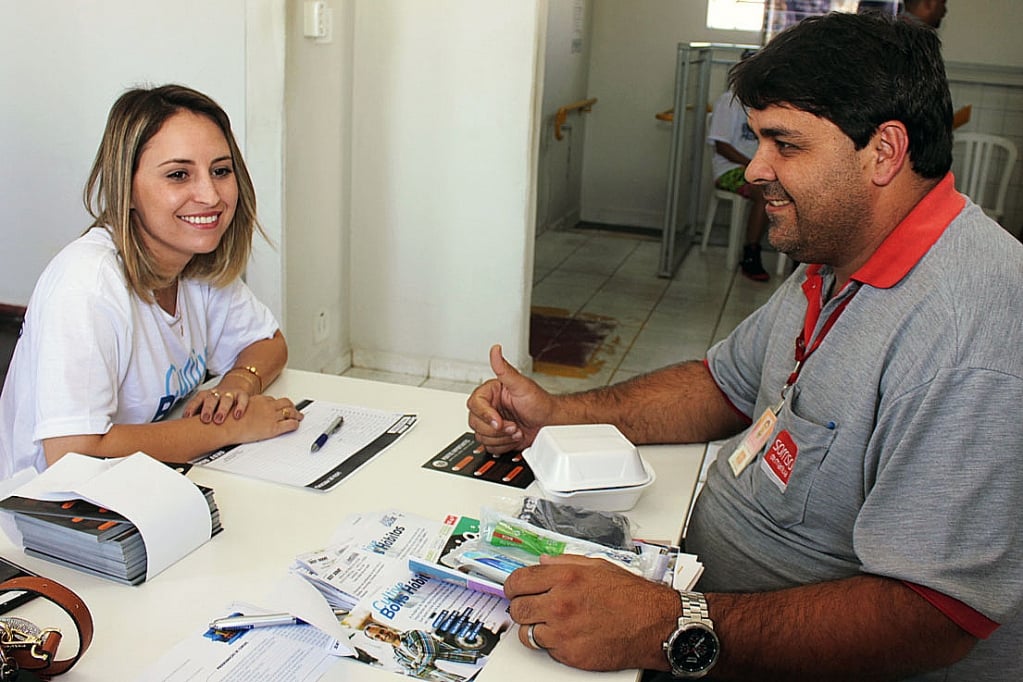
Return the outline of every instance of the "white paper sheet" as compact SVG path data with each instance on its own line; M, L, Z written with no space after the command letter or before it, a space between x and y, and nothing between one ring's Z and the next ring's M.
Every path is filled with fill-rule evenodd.
M285 484L323 490L328 490L389 446L416 422L415 416L317 400L307 402L302 410L305 416L297 430L268 440L236 445L193 460L193 464L232 473ZM320 450L311 453L310 446L338 415L344 416L343 426L331 436Z
M348 634L340 624L337 617L321 594L305 580L298 576L289 573L280 580L270 594L260 600L260 605L267 608L272 612L289 613L311 625L340 642L336 650L336 655L345 656L353 656L357 653L342 643L347 642Z
M140 452L128 457L104 460L73 453L66 454L43 472L9 494L42 500L84 499L99 506L116 511L136 525L147 548L147 581L210 539L212 528L209 506L204 495L193 482L171 468Z
M292 682L314 681L338 663L339 658L332 652L337 643L331 637L308 625L294 625L259 628L236 632L233 636L221 637L207 630L199 630L176 645L137 678L138 682L193 682L200 680L211 682L237 682L255 680L288 680ZM268 612L263 609L246 604L235 603L214 618L237 612L252 615Z

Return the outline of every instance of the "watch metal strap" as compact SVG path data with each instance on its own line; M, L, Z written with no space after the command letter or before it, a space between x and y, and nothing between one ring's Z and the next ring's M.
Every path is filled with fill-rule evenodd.
M703 593L683 591L679 590L679 594L681 599L682 609L682 613L678 621L679 628L689 622L700 622L713 630L713 624L710 619L709 614L709 609Z

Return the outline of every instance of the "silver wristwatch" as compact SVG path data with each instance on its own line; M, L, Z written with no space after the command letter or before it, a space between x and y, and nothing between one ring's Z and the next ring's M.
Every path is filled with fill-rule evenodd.
M682 679L696 679L704 676L716 663L720 650L720 642L713 628L706 600L703 593L680 591L682 614L679 618L677 628L662 645L673 676Z

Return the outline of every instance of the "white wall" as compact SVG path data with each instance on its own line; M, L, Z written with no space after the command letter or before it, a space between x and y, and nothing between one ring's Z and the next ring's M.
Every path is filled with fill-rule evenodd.
M1023 67L1023 43L1018 38L1019 29L1023 22L1023 3L1018 0L985 0L981 2L972 2L961 0L954 0L948 3L948 12L939 31L942 40L945 59L949 62L964 62L1017 67Z
M679 42L748 42L759 39L759 34L730 31L711 31L706 28L706 4L702 2L680 2L676 0L634 0L626 3L613 0L594 0L592 49L590 63L589 92L601 101L587 120L581 214L583 220L616 225L624 225L659 229L663 226L671 125L654 119L657 113L670 109L673 103L676 48Z
M1 0L0 9L0 88L5 93L0 115L0 199L5 215L0 227L0 302L25 306L41 269L60 248L80 234L90 222L80 197L100 139L109 107L124 89L140 84L184 83L210 94L228 111L241 145L246 142L246 4L246 0L223 0L212 4L203 0L183 0L173 3L140 3L135 0L81 0L61 4L57 12L53 3ZM252 174L265 177L265 169L256 163Z
M259 220L270 241L255 238L245 278L255 295L268 306L275 315L284 333L288 333L287 291L284 284L284 274L286 246L283 187L283 160L285 127L284 112L285 84L285 0L244 0L245 45L244 50L245 123L247 134L242 146L257 195Z
M52 3L0 0L0 84L6 94L0 118L0 197L6 212L0 227L0 303L24 305L44 264L88 224L80 198L110 104L126 88L139 83L183 82L213 95L230 114L257 186L261 219L276 246L257 244L247 279L285 325L295 367L336 371L350 363L473 381L486 373L487 346L499 340L517 365L528 366L528 319L541 107L542 54L550 8L553 50L565 41L565 9L575 10L575 0L328 0L335 17L335 41L325 45L302 38L299 31L302 0L180 0L172 5L128 0L75 0L54 11ZM704 4L695 0L584 0L592 15L588 87L579 90L600 100L587 116L582 219L660 227L670 128L653 115L671 105L675 49L679 41L749 42L756 35L705 30ZM1023 66L1023 46L1013 34L1023 17L1023 2L991 0L968 7L953 3L942 31L947 59ZM328 339L313 339L314 318L327 312ZM585 80L571 58L568 89Z
M445 378L475 380L486 374L486 350L495 340L505 344L511 360L526 365L539 100L536 87L546 10L543 0L523 2L329 0L335 22L333 43L319 44L300 36L302 0L187 0L169 5L121 0L80 0L55 13L51 4L0 0L0 55L9 66L0 75L7 96L0 118L0 196L6 208L0 253L0 302L24 306L39 273L51 257L88 224L79 198L110 104L123 89L137 83L183 82L213 95L230 114L256 184L262 223L275 244L257 243L246 279L284 324L295 367L336 371L348 366L353 354L359 364L384 369L412 369ZM314 319L326 312L327 339L314 339Z
M581 214L583 220L661 229L663 222L671 131L670 124L654 120L655 113L671 108L673 101L676 48L679 42L760 43L760 33L707 30L705 2L670 0L594 0L592 52L590 61L589 92L601 101L587 120ZM1023 66L1023 43L1015 36L1023 22L1023 3L1018 0L987 0L983 2L951 2L940 32L945 60ZM723 78L712 84L712 91L723 90Z
M300 369L338 373L350 365L349 267L352 52L354 43L354 1L329 0L333 31L329 43L302 36L303 2L296 0L288 3L285 117L287 127L284 185L288 232L285 246L289 364ZM315 331L321 314L327 337L322 339Z
M353 364L472 382L490 374L486 361L489 344L502 341L511 360L522 366L528 363L528 315L532 262L532 236L535 206L535 149L539 103L535 88L545 8L536 0L435 0L426 4L399 0L359 0L355 5L352 118L350 293Z
M588 83L593 0L549 0L548 5L539 156L537 215L537 233L566 226L570 227L578 223L586 123L589 113L571 112L562 128L562 140L556 139L554 131L555 114L560 107L589 98Z

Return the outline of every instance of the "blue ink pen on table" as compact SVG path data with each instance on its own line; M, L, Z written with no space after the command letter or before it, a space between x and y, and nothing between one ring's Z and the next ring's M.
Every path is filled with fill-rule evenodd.
M325 445L329 437L338 431L342 425L344 420L343 416L339 415L330 423L321 435L318 436L310 448L310 452L316 452Z

